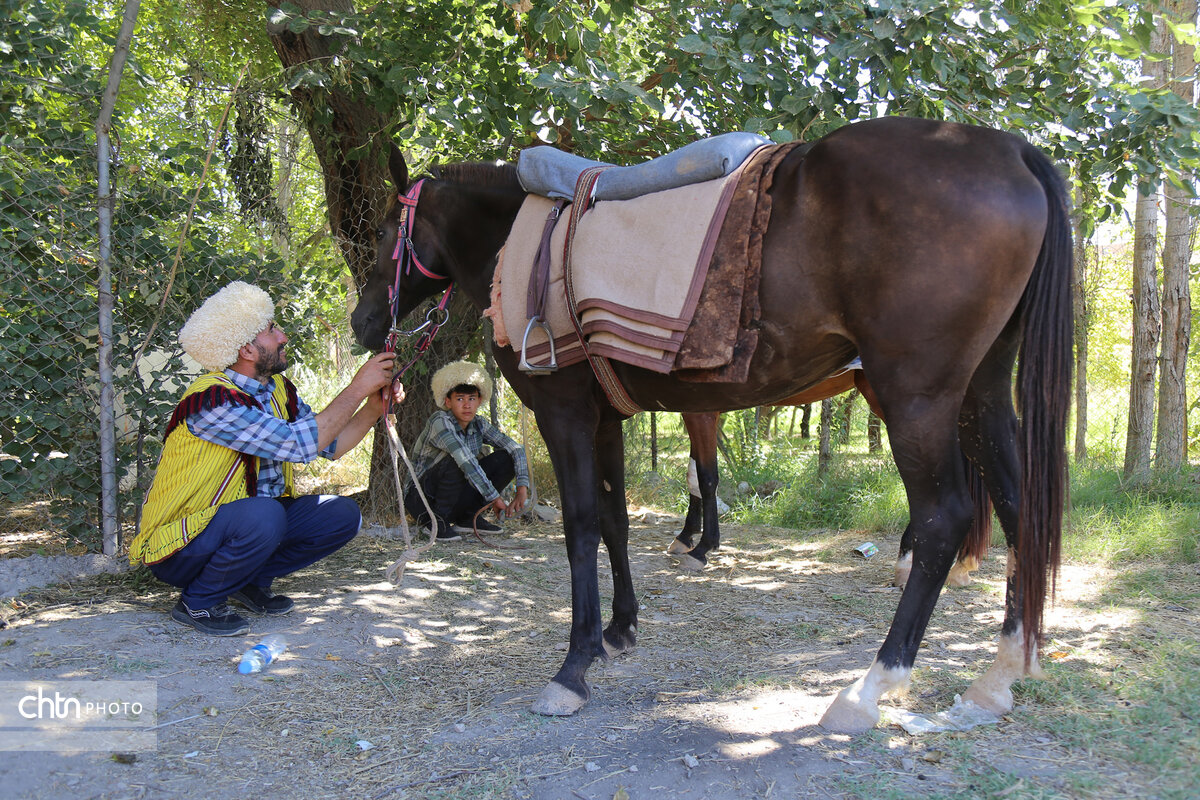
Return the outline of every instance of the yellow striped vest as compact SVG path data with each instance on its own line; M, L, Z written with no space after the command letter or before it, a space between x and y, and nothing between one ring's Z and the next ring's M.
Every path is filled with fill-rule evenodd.
M203 440L191 433L185 421L188 416L201 410L229 403L257 407L259 403L239 388L223 372L212 372L201 376L188 388L168 423L164 448L143 508L140 532L130 545L129 556L132 564L153 564L168 558L200 534L216 513L220 505L254 495L257 490L258 458ZM296 388L284 376L273 376L270 411L274 416L291 421L297 414ZM292 464L284 462L282 468L285 484L284 497L294 493Z

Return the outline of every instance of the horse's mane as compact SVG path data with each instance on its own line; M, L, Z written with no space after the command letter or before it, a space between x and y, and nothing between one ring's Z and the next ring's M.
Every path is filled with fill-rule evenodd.
M521 190L515 165L502 162L457 162L431 166L428 171L428 176L433 179L483 188L496 188ZM389 198L385 213L391 215L398 203L398 198L394 195Z
M519 186L515 164L502 162L459 162L432 166L429 171L432 178L458 183L472 184L476 186L506 188Z

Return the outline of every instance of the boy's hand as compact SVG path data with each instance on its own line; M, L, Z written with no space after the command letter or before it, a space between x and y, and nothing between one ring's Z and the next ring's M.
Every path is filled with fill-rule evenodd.
M528 488L524 486L517 486L513 502L509 505L506 512L509 517L520 514L524 509L528 499Z
M521 513L527 501L528 493L527 487L518 486L512 503L507 503L502 496L495 499L491 505L498 517L502 515L506 518L510 518Z

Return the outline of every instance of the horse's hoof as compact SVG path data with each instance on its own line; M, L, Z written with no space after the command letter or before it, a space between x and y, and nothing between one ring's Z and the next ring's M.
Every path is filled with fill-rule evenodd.
M686 553L680 556L678 565L681 570L698 572L704 570L706 563Z
M979 568L979 563L978 559L968 556L967 558L956 561L949 573L945 582L945 586L958 587L964 587L970 585L973 581L971 573Z
M970 572L956 563L949 573L944 584L949 587L960 588L968 586L974 581Z
M610 643L607 633L602 639L603 647L608 660L632 651L635 645L634 627L627 636L617 636L621 643L617 645Z
M669 554L686 554L693 548L686 545L676 538L677 539L673 539L666 551Z
M531 705L530 710L535 713L546 716L570 716L577 712L586 704L587 700L552 680L542 691L539 696Z
M873 728L879 722L880 714L877 706L873 705L864 706L851 700L847 697L848 688L838 695L819 721L820 727L832 732L850 734L861 734Z
M998 716L1006 714L1012 710L1014 705L1012 693L1007 687L999 687L989 686L987 681L980 679L971 685L962 696L963 701L969 701L981 708Z

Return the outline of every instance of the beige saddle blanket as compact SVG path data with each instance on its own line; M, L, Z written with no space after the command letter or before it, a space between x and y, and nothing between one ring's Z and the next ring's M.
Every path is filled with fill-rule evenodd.
M724 217L740 175L740 169L726 177L620 201L598 201L578 222L572 246L572 277L580 323L591 353L662 373L671 371L697 306ZM531 194L525 199L498 260L492 288L492 307L484 314L493 320L496 343L520 352L527 323L527 289L552 200ZM566 207L550 239L550 279L544 316L554 336L557 365L563 367L586 358L566 305L563 263L570 207ZM537 326L530 330L526 355L531 364L545 364L550 358L549 340L543 329Z

